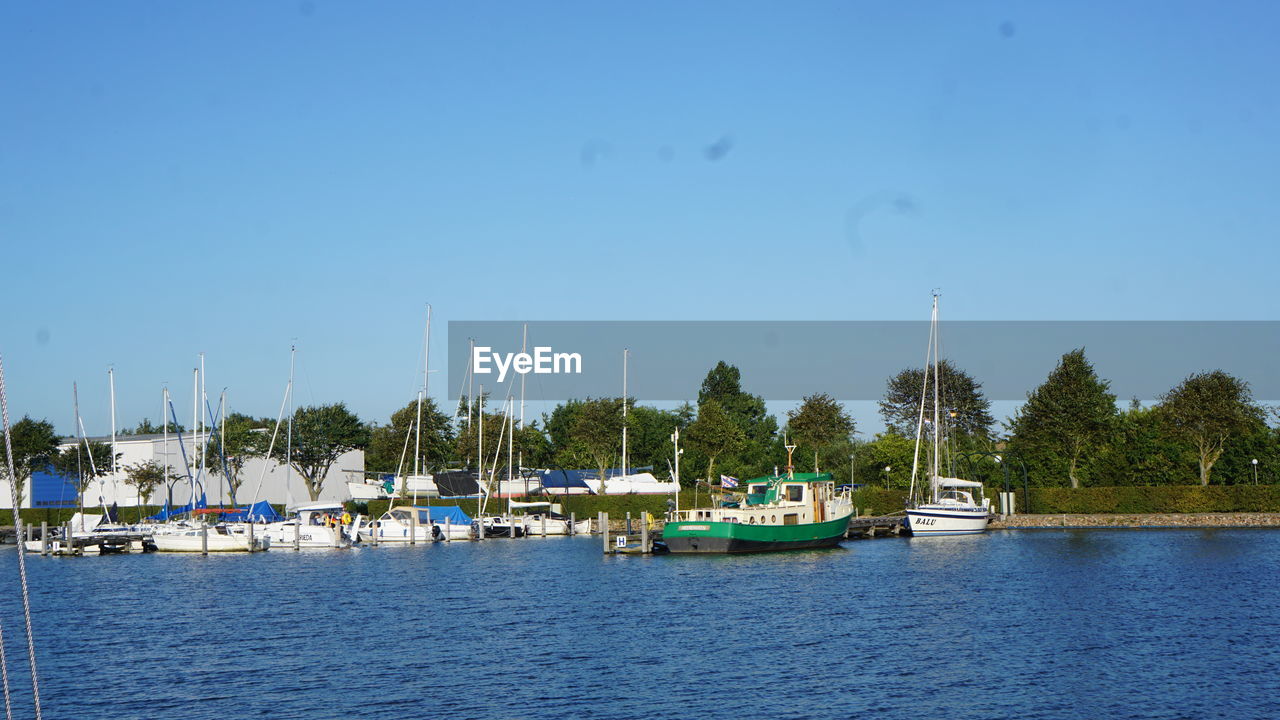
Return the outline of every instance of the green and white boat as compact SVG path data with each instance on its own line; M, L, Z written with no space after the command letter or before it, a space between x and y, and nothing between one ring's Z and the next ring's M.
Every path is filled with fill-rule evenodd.
M663 542L671 553L747 553L829 547L835 546L844 538L853 509L848 491L837 492L830 473L788 473L784 475L765 476L746 482L746 493L726 493L714 507L674 512L663 530Z

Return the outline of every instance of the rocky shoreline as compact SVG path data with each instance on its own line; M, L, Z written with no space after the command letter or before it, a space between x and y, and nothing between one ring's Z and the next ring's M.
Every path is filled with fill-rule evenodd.
M1218 528L1249 527L1263 528L1280 526L1280 513L1161 513L1157 514L1041 514L1019 515L996 520L990 524L990 529L1098 528L1115 527L1124 528L1191 527Z

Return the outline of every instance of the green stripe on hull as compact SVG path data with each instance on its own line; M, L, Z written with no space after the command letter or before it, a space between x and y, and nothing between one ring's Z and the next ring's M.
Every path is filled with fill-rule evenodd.
M663 532L663 540L671 553L763 552L835 546L843 538L847 529L850 514L830 521L792 525L758 525L710 521L684 521L668 523Z

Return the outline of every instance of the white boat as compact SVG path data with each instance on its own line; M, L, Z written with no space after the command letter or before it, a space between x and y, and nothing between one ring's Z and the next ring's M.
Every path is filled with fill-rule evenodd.
M938 294L934 293L929 342L926 360L909 495L910 503L906 510L906 528L915 536L955 535L978 534L986 531L990 515L989 500L983 498L981 483L941 475L941 458L945 431L939 405ZM926 424L929 425L932 442L927 500L916 496L917 477L920 463L920 453ZM924 392L931 380L933 384L933 404L931 420L926 420L925 407L928 393ZM978 494L976 501L970 490Z
M932 501L918 504L906 510L908 528L912 534L921 536L975 534L985 532L990 514L987 499L982 497L982 484L962 479L934 476L931 483L934 488ZM978 496L976 500L969 490L974 490Z
M673 481L660 481L651 473L645 472L610 477L602 484L598 478L589 478L584 480L591 493L609 495L650 494L672 494L678 492L679 484Z
M473 537L473 521L457 507L399 506L390 508L377 520L358 529L358 535L361 542L392 543L425 543L443 540L467 540Z
M257 526L255 530L269 540L269 547L277 549L290 549L295 547L304 548L322 548L351 547L353 534L348 528L338 523L327 525L323 516L340 517L344 511L343 504L330 502L321 502L298 506L289 510L291 516L284 520ZM353 528L358 520L352 523Z
M270 541L259 535L246 533L242 534L232 532L225 524L181 529L172 528L167 531L155 533L151 538L158 552L254 552L268 549Z
M571 518L562 515L562 507L559 503L541 502L511 502L512 509L537 510L515 518L523 527L526 536L535 537L544 535L551 536L564 536L572 534L591 534L591 519L576 520L570 533Z

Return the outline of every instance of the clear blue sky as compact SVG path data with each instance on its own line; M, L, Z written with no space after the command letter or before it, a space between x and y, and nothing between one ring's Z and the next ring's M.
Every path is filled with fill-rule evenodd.
M71 431L71 382L77 379L89 432L108 430L106 367L116 367L120 425L158 416L160 384L168 381L189 416L189 372L204 351L210 391L230 387L234 409L273 416L287 375L289 344L299 344L298 403L344 400L364 418L383 420L417 388L423 305L434 304L442 369L444 324L452 319L926 319L931 287L945 292L947 317L970 319L1274 319L1280 176L1280 7L1273 3L771 2L336 3L6 2L0 9L0 225L4 304L0 333L13 417L29 413Z

